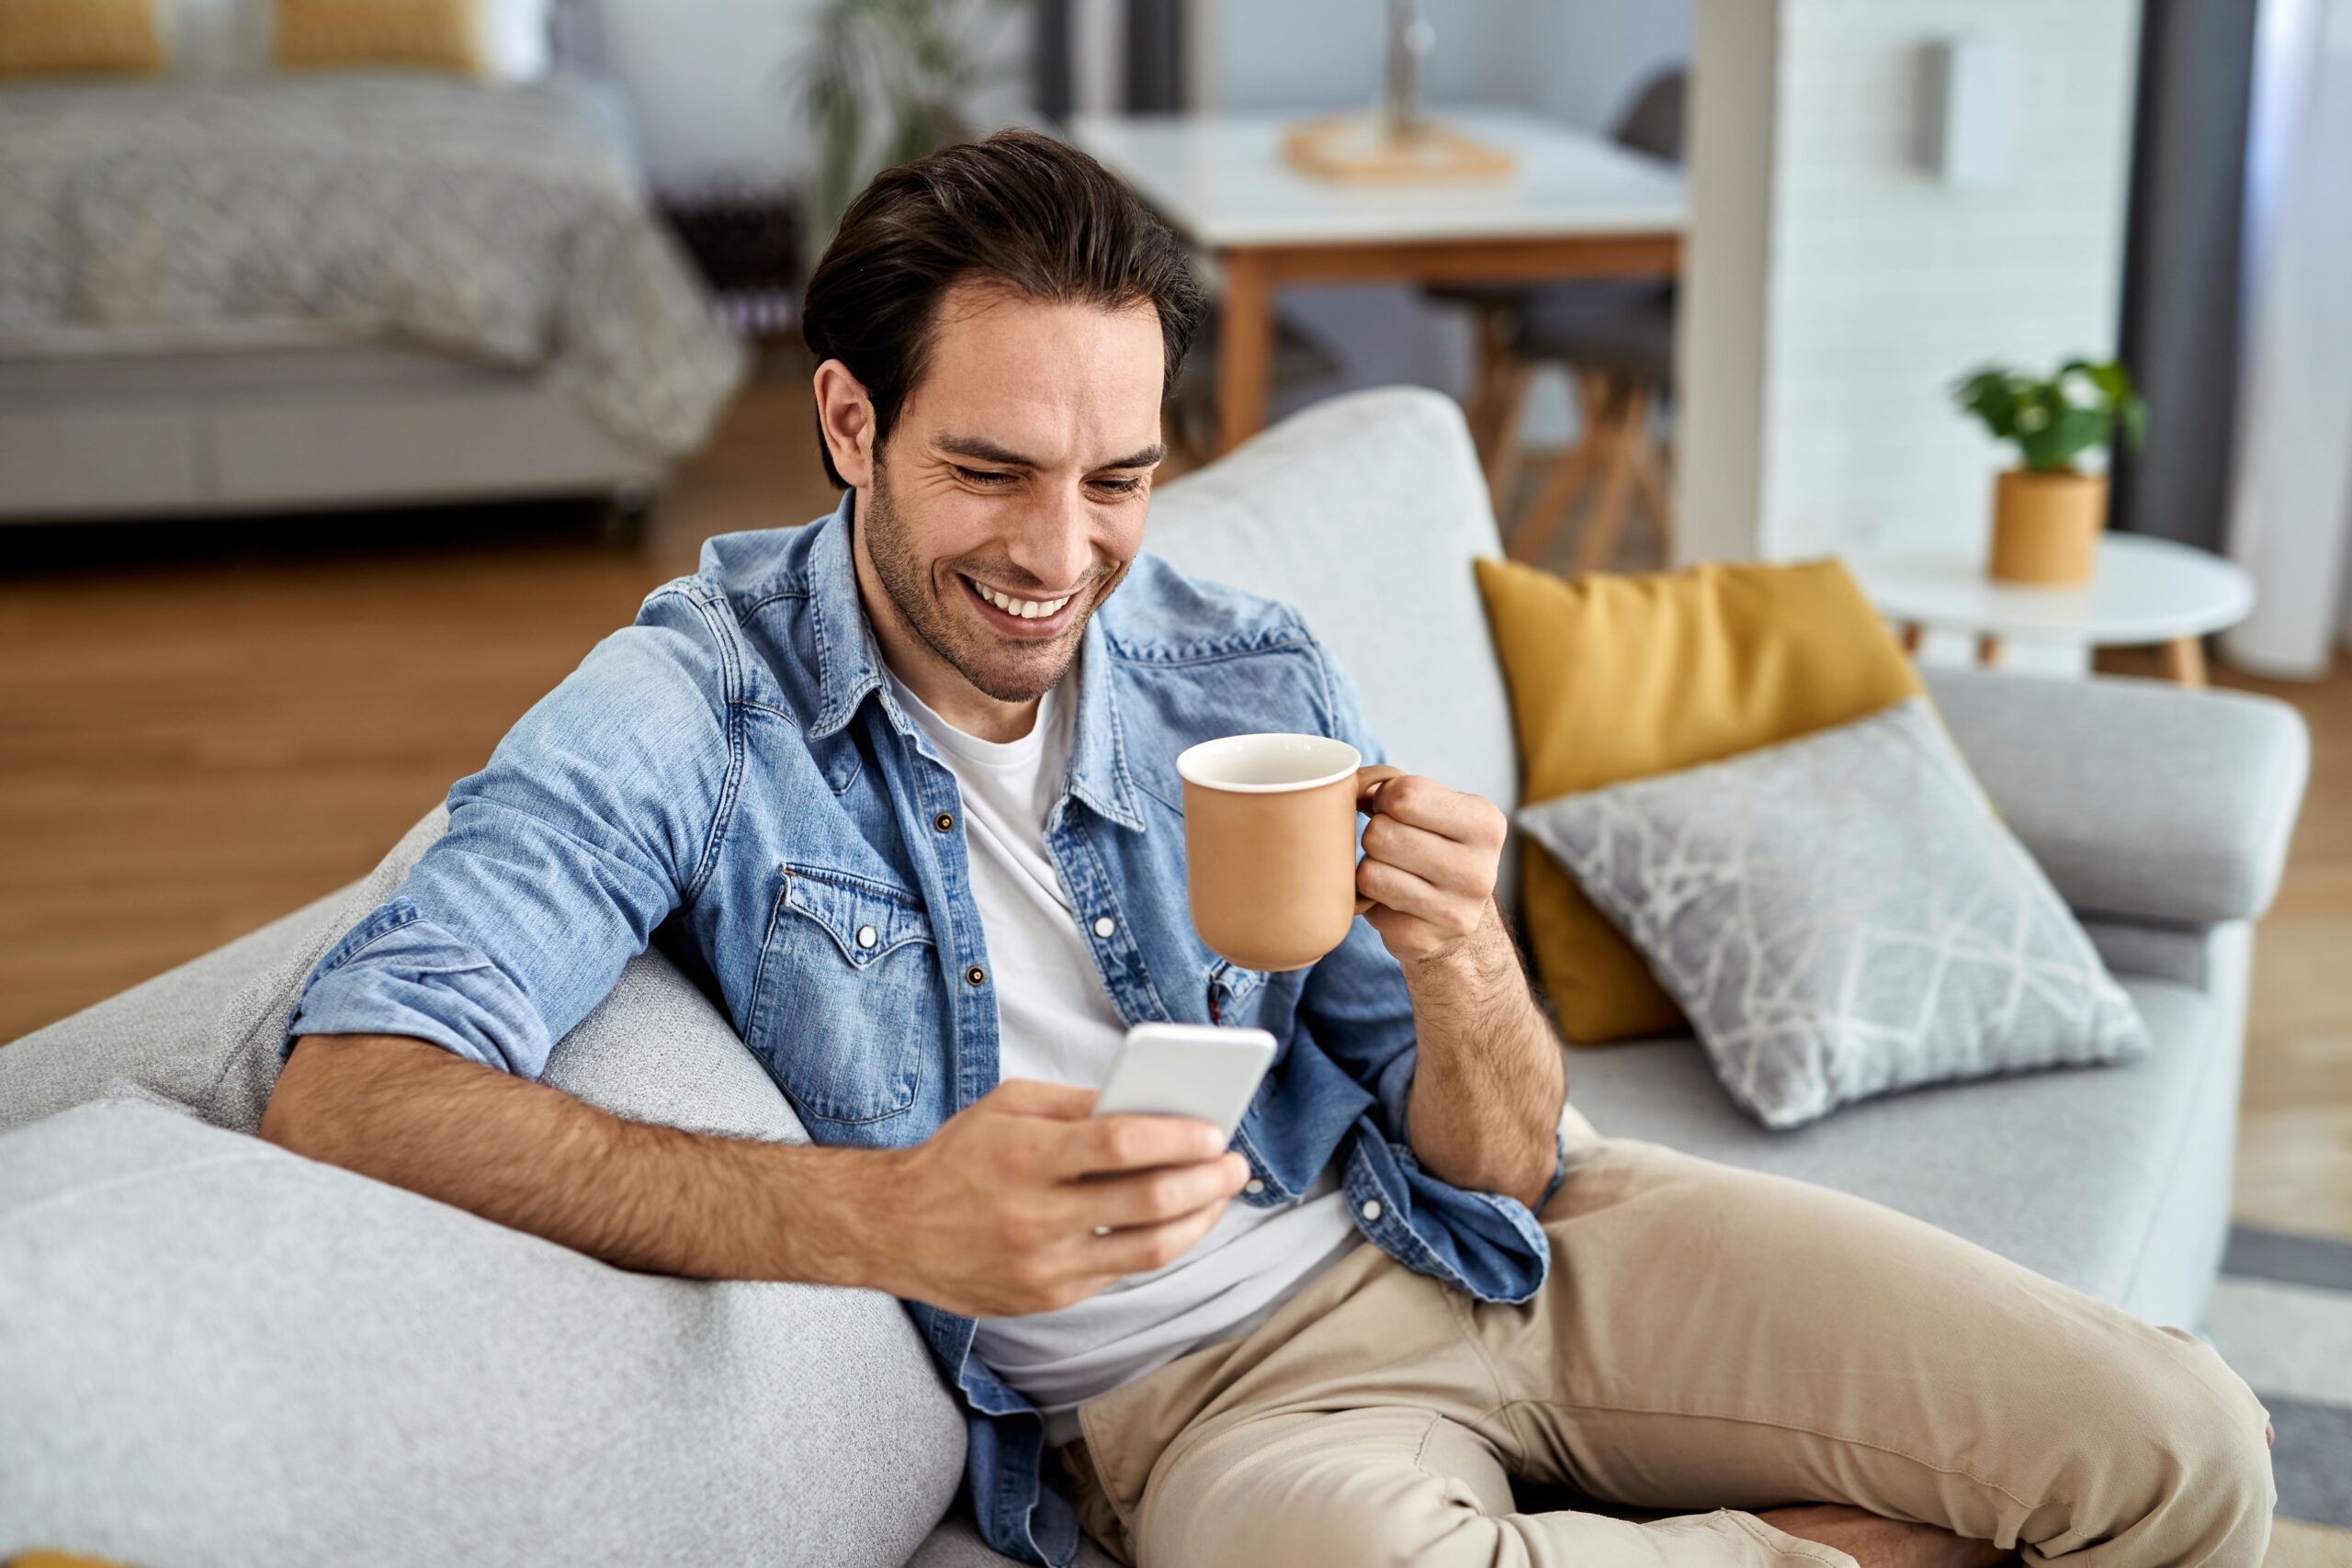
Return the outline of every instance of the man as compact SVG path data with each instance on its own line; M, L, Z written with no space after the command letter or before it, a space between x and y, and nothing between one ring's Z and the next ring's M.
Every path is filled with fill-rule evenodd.
M1319 731L1380 758L1345 675L1289 609L1181 575L1139 550L1164 399L1200 310L1177 243L1090 159L1049 141L1010 132L885 174L854 204L806 291L820 440L842 504L816 525L711 539L697 573L660 589L450 792L450 824L396 893L322 956L294 1011L265 1136L639 1270L878 1287L905 1301L968 1412L970 1483L983 1536L1003 1552L1060 1568L1083 1529L1128 1563L1970 1563L2076 1552L2086 1566L2259 1562L2272 1501L2261 1406L2213 1354L1882 1208L1626 1141L1564 1134L1563 1051L1533 999L1492 894L1504 823L1493 806L1409 774L1370 801L1358 886L1377 906L1326 959L1286 975L1238 971L1199 944L1186 911L1178 751L1236 730ZM775 1146L626 1122L535 1083L549 1052L664 921L808 1126L815 1147ZM1283 1052L1231 1146L1198 1120L1088 1114L1125 1025L1148 1019L1265 1026ZM1510 1474L1556 1482L1677 1518L1513 1512Z

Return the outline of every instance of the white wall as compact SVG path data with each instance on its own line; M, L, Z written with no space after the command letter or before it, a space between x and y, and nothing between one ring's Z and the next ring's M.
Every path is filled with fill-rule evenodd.
M797 106L795 63L808 36L816 0L591 0L601 26L609 71L628 91L655 185L684 185L710 179L780 182L800 178L815 163L808 128ZM1007 18L992 50L999 57L1025 59L1030 22L1024 11ZM1020 84L995 90L989 107L1008 107L1023 96Z
M1685 291L1681 502L1692 554L1789 558L1876 543L1981 548L1989 523L1991 475L2009 458L1950 403L1950 384L1988 358L2046 367L2071 355L2110 355L2117 329L2140 6L2130 0L1699 0L1690 271ZM2006 177L1982 189L1942 186L1917 164L1921 51L1931 39L1973 31L2004 51L2011 80L2013 162Z
M808 167L805 128L794 105L787 62L803 33L812 0L595 0L609 69L628 91L652 178L659 184L684 184L709 177L778 182Z

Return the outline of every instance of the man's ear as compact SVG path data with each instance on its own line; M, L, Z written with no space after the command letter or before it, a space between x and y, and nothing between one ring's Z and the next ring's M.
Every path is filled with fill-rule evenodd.
M851 488L865 489L873 483L873 435L876 417L867 390L841 360L829 357L814 372L813 387L821 434L836 470Z

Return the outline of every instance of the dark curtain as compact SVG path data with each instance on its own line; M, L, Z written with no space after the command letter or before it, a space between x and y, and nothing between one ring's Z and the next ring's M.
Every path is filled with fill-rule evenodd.
M1184 0L1127 0L1126 27L1125 109L1132 113L1176 112L1185 108L1184 62L1185 59Z
M1185 107L1185 54L1184 0L1125 0L1125 53L1123 74L1124 107L1130 112L1176 112ZM1033 92L1039 110L1057 121L1067 118L1075 104L1070 41L1071 0L1035 0L1035 41Z
M1069 0L1035 0L1034 14L1035 34L1033 98L1042 114L1057 122L1067 119L1074 102L1071 67Z
M2112 526L2219 550L2227 519L2239 367L2238 329L2245 159L2255 52L2255 5L2246 0L2146 0L2143 14L2123 288L2120 354L2147 398L2147 437L2138 456L2116 453Z

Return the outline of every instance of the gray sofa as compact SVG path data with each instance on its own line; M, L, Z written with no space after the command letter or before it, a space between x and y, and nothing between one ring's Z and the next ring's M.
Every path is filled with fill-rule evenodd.
M437 807L367 877L192 963L0 1050L0 1556L42 1542L145 1564L735 1562L949 1565L989 1563L958 1492L964 1437L956 1408L904 1314L876 1292L639 1276L256 1140L278 1026L314 956L391 886L443 823ZM1572 1101L1602 1130L1812 1179L1892 1203L2158 1322L2195 1325L2215 1273L2226 1220L2252 925L2273 891L2307 768L2305 731L2280 704L2123 680L2062 681L1935 670L1933 697L1999 808L2087 922L2148 1021L2155 1049L2140 1063L1923 1090L1849 1108L1798 1133L1767 1134L1733 1107L1688 1039L1571 1052ZM1431 393L1384 390L1319 404L1158 498L1148 543L1188 570L1287 598L1335 645L1397 761L1509 804L1517 795L1507 705L1468 563L1498 547L1488 502L1458 411ZM787 1103L657 941L553 1055L548 1081L621 1113L729 1135L801 1140Z

